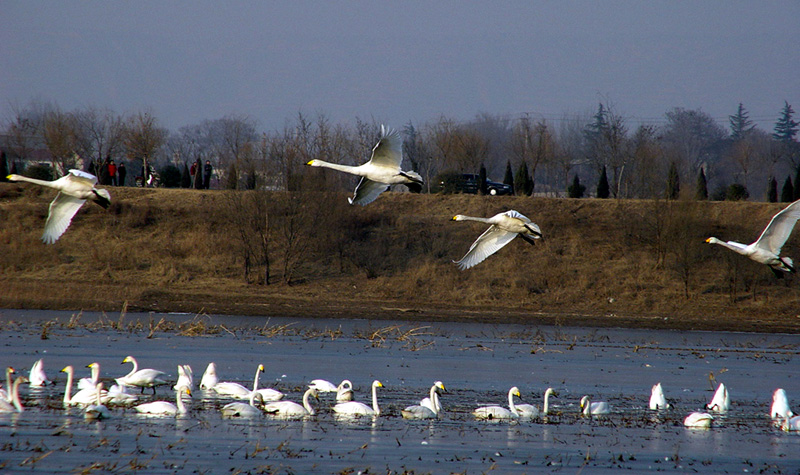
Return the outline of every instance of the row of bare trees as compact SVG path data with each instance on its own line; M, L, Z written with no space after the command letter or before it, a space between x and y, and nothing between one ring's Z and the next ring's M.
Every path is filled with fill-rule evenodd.
M665 184L670 168L676 169L683 183L693 183L701 171L712 188L738 183L751 190L751 197L764 196L769 179L792 175L800 166L797 126L788 102L777 118L775 133L771 134L752 125L742 104L730 118L730 131L702 110L673 109L667 112L661 124L634 124L611 105L600 103L594 115L570 116L550 121L528 114L514 119L482 114L467 123L444 117L419 125L403 124L405 157L410 167L422 174L430 192L440 172L476 173L484 165L491 179L509 181L509 169L517 176L528 174L525 192L562 195L575 175L592 190L607 169L610 194L617 198L656 198L665 196ZM169 163L179 166L198 160L211 162L218 172L219 187L242 189L258 188L296 190L304 183L336 189L352 189L353 177L307 169L303 165L313 158L353 165L367 160L380 131L380 124L356 118L352 124L333 123L323 113L312 117L300 113L280 130L261 132L256 121L246 115L232 115L185 126L172 133L161 125L153 114L146 112L119 116L110 110L91 107L64 112L55 104L34 102L24 107L16 107L3 125L3 147L13 159L29 159L38 148L47 150L58 174L73 166L88 168L88 160L124 159L143 164L151 160L162 166Z

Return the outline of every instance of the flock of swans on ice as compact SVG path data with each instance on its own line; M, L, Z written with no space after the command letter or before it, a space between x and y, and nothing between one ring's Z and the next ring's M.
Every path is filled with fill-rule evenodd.
M379 416L381 412L378 402L378 389L385 386L376 379L371 386L371 405L353 400L353 386L349 380L342 381L338 386L323 379L312 380L302 397L302 404L282 399L284 394L274 389L258 387L260 374L265 370L260 364L256 371L252 390L236 382L220 381L216 371L216 364L211 362L203 375L199 387L220 396L249 401L228 403L220 409L224 418L251 418L266 415L290 418L312 416L316 414L310 398L319 399L320 393L336 393L336 403L331 409L339 416ZM166 373L153 369L139 369L137 359L128 355L122 362L134 365L129 373L115 379L116 384L106 389L100 378L100 364L92 363L87 366L92 376L78 380L78 393L72 394L74 371L72 365L60 370L68 375L62 403L66 406L81 406L87 419L101 419L111 417L109 406L131 407L141 414L163 416L185 415L188 411L183 399L185 395L190 397L194 386L193 373L189 365L178 365L178 378L173 387L175 391L175 404L168 401L157 401L137 404L139 397L127 391L132 388L152 388L154 396L157 386L169 384ZM471 413L476 419L493 420L533 419L551 414L549 398L557 395L551 387L545 391L542 406L515 403L515 397L521 397L520 389L513 387L508 391L508 408L496 405L478 407ZM6 369L7 391L0 389L0 413L23 412L24 408L19 395L19 384L28 383L32 386L43 386L53 383L47 378L43 365L43 359L39 359L33 364L28 378L20 375L11 381L15 371L11 366ZM443 382L437 380L430 389L429 395L416 404L405 407L401 412L404 419L437 419L443 411L440 395L448 392ZM774 390L770 414L776 425L786 431L800 431L800 417L791 412L785 389ZM713 397L704 409L713 413L724 413L729 411L731 403L728 388L720 382ZM588 417L611 414L610 403L603 401L591 401L589 396L584 396L580 401L581 414ZM691 428L710 428L715 417L708 412L692 412L685 417L684 426ZM649 408L657 411L671 409L660 382L652 387Z
M423 183L422 177L416 172L402 170L402 140L399 133L382 125L380 139L373 148L370 160L359 166L340 165L316 159L308 161L307 165L314 167L323 167L361 176L352 198L347 198L351 204L368 205L392 185L403 184L413 191L421 191ZM53 244L65 232L74 216L86 200L91 200L105 208L109 206L111 198L107 190L95 188L97 177L79 170L70 170L68 174L54 181L45 181L12 174L7 177L12 181L24 181L52 188L59 192L50 205L42 240L48 244ZM475 266L519 236L531 244L543 237L540 228L528 218L514 209L486 218L457 215L451 220L458 221L472 220L491 225L471 246L463 258L454 262L463 270ZM800 216L800 199L788 206L775 215L756 241L748 245L732 241L722 241L714 237L708 238L706 242L723 246L768 266L780 278L783 272L796 272L793 262L790 258L780 255L781 249L790 235L796 222Z

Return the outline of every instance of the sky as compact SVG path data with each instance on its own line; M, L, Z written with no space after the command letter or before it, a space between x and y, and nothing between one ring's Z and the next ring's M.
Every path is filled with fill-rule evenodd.
M800 113L800 2L719 0L621 1L370 1L76 1L0 0L0 119L10 118L12 109L37 101L55 102L65 111L86 107L108 108L120 114L151 111L164 127L172 129L230 115L248 116L264 131L278 130L302 113L311 116L322 114L336 122L372 120L399 127L409 122L419 125L444 117L467 122L482 113L515 119L526 114L555 122L567 116L590 115L602 101L631 122L663 123L667 111L677 107L703 110L725 127L741 102L757 126L771 132L786 100Z

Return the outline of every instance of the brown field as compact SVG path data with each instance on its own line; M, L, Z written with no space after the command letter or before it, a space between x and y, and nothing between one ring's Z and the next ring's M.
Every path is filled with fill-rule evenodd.
M260 195L214 191L111 188L113 203L108 211L87 202L56 245L46 246L39 240L54 192L30 185L1 183L0 194L0 308L18 308L151 311L308 317L349 317L416 320L440 320L800 333L800 290L793 278L776 279L767 268L703 240L712 234L724 240L752 242L782 205L744 202L688 202L425 195L386 193L368 207L351 207L340 193L265 193ZM485 227L479 223L451 223L453 214L487 216L514 208L540 225L546 240L532 247L519 238L473 269L461 272L450 261L461 257ZM795 234L783 249L785 254L800 260L800 239ZM269 285L264 282L265 267L259 253L265 243L269 254ZM263 213L254 225L250 208L260 202ZM265 222L270 226L265 240L252 230ZM250 270L245 280L244 262L250 260Z

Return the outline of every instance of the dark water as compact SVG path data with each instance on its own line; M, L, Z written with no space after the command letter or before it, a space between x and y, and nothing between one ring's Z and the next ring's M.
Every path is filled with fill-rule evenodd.
M0 416L0 471L7 473L91 472L96 471L155 473L467 473L616 472L620 470L719 473L798 473L800 469L800 434L783 432L773 427L768 414L773 389L785 388L796 412L800 406L800 373L797 360L800 344L799 336L701 332L677 332L497 325L274 319L243 317L202 317L202 323L220 333L181 337L179 328L156 332L148 339L150 321L198 322L192 315L126 315L116 330L108 322L119 322L119 315L85 314L68 326L72 313L1 310L0 317L2 366L12 365L25 375L35 360L43 356L46 372L58 384L44 389L22 388L25 413ZM322 395L317 416L303 420L223 420L218 409L229 400L195 389L188 414L177 418L147 418L130 409L112 408L112 418L98 422L85 421L81 409L61 407L65 375L58 370L71 363L80 377L88 376L87 363L99 362L105 382L127 373L131 366L120 363L127 354L137 357L141 366L164 370L175 381L178 363L193 366L196 386L208 362L215 361L221 379L250 385L258 363L267 367L260 384L283 391L287 400L299 401L306 382L316 378L354 381L357 400L369 402L369 383L378 378L386 387L378 391L382 416L352 421L336 419L330 410L334 398ZM525 403L540 404L544 389L552 386L559 394L547 419L512 423L475 421L470 413L477 405L504 404L509 387L519 386ZM733 406L728 414L717 417L711 430L688 430L681 425L686 414L702 407L712 396L709 372L729 387ZM408 421L400 418L400 409L423 398L435 380L443 380L450 393L443 395L444 413L437 421ZM578 416L579 399L585 394L612 404L612 415L588 420ZM676 409L658 414L647 409L650 387L659 381ZM160 386L156 399L175 400L171 390ZM52 322L42 340L44 322Z

